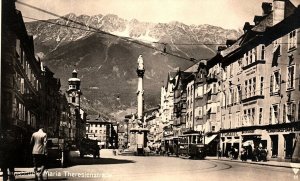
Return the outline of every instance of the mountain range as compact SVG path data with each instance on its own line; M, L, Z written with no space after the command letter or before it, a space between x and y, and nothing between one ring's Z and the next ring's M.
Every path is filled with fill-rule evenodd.
M60 78L62 85L62 90L65 91L68 85L68 80L71 76L72 71L76 68L81 82L83 95L82 104L89 114L102 114L110 117L112 116L116 118L133 111L136 106L137 77L136 72L138 55L143 55L146 72L144 78L144 85L145 109L158 105L160 100L160 89L164 84L168 72L176 70L179 67L182 71L201 59L208 59L215 55L218 44L224 44L227 39L236 39L241 35L241 31L224 29L223 28L210 25L188 25L176 21L168 23L155 23L141 22L136 19L127 20L111 14L90 16L84 15L77 16L72 13L56 19L50 19L46 21L39 21L27 22L26 26L28 33L33 35L35 47L35 51L38 57L55 73L55 77ZM190 58L196 59L193 61L189 61Z

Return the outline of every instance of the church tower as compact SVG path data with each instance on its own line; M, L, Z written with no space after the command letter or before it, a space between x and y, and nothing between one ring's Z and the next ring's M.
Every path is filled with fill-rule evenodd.
M80 97L82 94L81 90L80 89L80 85L81 81L80 80L77 76L77 72L74 68L74 71L72 73L72 78L69 78L68 81L69 87L67 91L68 97L68 103L71 104L80 109Z

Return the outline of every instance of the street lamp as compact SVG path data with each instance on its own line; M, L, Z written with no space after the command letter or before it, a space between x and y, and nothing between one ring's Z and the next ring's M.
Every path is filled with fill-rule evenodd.
M125 118L127 119L124 119L124 123L125 121L127 125L126 127L127 131L127 140L126 144L128 145L129 139L129 135L128 131L129 131L128 127L129 123L129 119Z

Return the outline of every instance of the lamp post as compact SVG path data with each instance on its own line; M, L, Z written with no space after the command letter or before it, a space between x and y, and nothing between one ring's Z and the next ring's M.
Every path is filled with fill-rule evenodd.
M127 139L126 145L128 145L129 139L129 133L128 132L129 128L128 130L129 122L129 118L128 120L127 118L123 120L126 122L127 126L126 127L127 131L126 136L127 134L126 138L127 136L126 140Z

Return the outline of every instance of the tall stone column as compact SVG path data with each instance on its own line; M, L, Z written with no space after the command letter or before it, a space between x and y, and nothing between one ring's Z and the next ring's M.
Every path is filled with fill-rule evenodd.
M143 60L142 55L140 55L137 61L138 66L137 69L138 82L137 97L138 106L137 107L137 119L138 123L143 123L143 110L144 100L143 96L144 92L143 87L143 80L144 72L145 72Z

